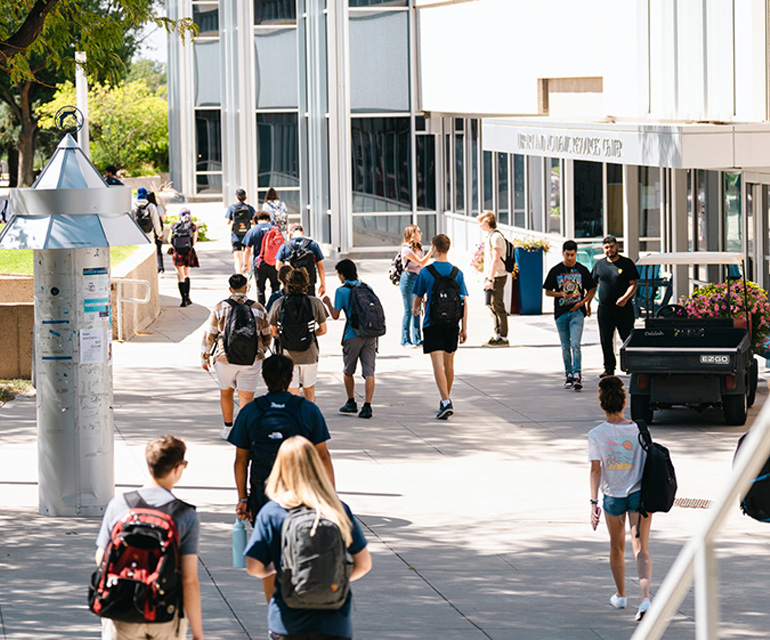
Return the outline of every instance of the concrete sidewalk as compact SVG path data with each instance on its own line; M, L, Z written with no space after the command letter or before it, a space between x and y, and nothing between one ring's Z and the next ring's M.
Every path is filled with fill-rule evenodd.
M374 570L354 586L354 629L358 639L432 639L629 638L633 632L639 590L629 543L627 551L629 609L618 611L608 605L614 589L608 562L608 536L604 524L594 533L589 525L587 433L602 417L594 391L602 360L593 319L587 325L583 354L586 389L581 393L563 390L560 348L551 316L511 318L511 349L481 348L492 324L482 304L481 286L467 274L471 293L470 341L456 355L455 415L445 422L434 420L438 399L427 355L399 347L402 296L387 278L387 259L360 262L361 277L376 289L388 313L389 332L380 342L373 420L338 414L345 399L341 375L340 339L344 322L329 321L329 335L322 337L317 400L328 421L338 489L363 526L374 560ZM205 631L210 639L266 638L266 609L259 581L231 567L231 534L236 496L232 477L233 447L216 437L221 426L216 383L199 365L200 328L211 306L224 297L232 265L221 208L192 204L193 212L207 222L214 241L199 246L200 268L192 271L192 307L180 308L172 266L161 281L163 313L153 325L131 341L114 347L116 493L145 482L144 446L151 436L169 432L187 440L189 465L177 494L198 506L202 522L200 565ZM20 398L0 408L0 617L4 638L99 638L99 621L87 609L85 601L99 520L37 516L37 465L34 399ZM729 518L720 546L722 638L766 637L770 622L764 601L768 578L761 567L770 561L770 528L742 516L737 507ZM712 500L729 474L736 440L748 428L724 426L720 411L694 412L679 410L657 414L652 434L670 448L677 472L680 498ZM677 508L654 519L651 543L654 593L680 549L705 516L705 510ZM694 637L692 594L683 604L665 638ZM751 420L767 397L766 383L761 384ZM330 291L338 286L331 261L326 263Z

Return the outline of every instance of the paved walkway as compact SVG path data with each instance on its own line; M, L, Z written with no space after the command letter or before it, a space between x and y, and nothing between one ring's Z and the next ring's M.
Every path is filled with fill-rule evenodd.
M627 550L629 609L617 612L608 605L613 588L608 561L608 537L604 524L594 533L588 522L588 473L586 432L601 419L594 389L601 362L593 321L587 325L584 369L587 383L582 394L563 390L558 339L550 316L512 318L510 349L481 348L492 323L481 305L480 284L473 285L469 343L458 350L453 398L457 413L445 423L434 418L438 400L426 355L398 347L402 298L386 278L387 260L361 262L362 278L374 286L387 308L390 331L381 342L373 420L337 414L344 401L339 344L343 323L330 321L329 335L322 338L317 399L328 420L338 489L362 523L374 558L374 570L355 585L354 626L358 639L465 640L628 638L634 632L638 590L630 546ZM265 638L265 609L260 582L231 567L231 532L235 495L232 477L233 447L217 438L220 422L216 384L199 366L200 327L212 305L224 296L231 265L220 208L193 204L195 213L206 219L216 240L200 247L201 268L193 272L190 308L180 309L173 272L161 279L163 313L151 327L128 343L114 345L114 385L117 492L145 482L144 445L151 436L168 432L188 441L190 465L178 490L179 496L197 505L203 523L200 568L205 628L209 639ZM95 519L41 517L37 513L35 400L21 398L0 408L0 621L4 639L98 638L98 622L84 604L99 521ZM766 637L770 622L765 601L770 544L770 528L743 517L736 508L729 518L720 547L722 637ZM712 500L728 475L736 440L746 429L725 426L718 411L665 411L653 434L671 449L683 498ZM651 549L654 562L653 593L684 543L704 518L705 510L678 508L654 518ZM684 602L666 638L694 638L692 594ZM763 382L751 418L768 396ZM332 261L326 263L332 290L335 286Z

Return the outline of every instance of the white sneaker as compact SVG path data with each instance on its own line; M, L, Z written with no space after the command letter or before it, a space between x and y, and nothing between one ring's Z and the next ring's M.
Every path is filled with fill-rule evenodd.
M616 592L616 594L611 595L610 602L613 607L618 609L622 609L626 608L627 604L627 598L618 596Z
M230 426L224 426L220 432L218 436L224 440L227 440L232 429L232 427Z
M635 616L635 621L640 622L644 616L649 609L651 605L649 598L645 598L641 603L637 612Z

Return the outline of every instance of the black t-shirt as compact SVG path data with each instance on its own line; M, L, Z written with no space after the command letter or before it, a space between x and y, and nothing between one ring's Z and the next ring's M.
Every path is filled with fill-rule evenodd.
M586 267L578 262L572 267L568 267L562 262L552 268L549 272L542 288L549 291L568 292L569 296L554 298L554 316L557 318L573 309L574 305L582 300L585 296L585 292L594 288L595 284L591 274ZM579 309L585 315L586 311L584 306Z
M639 274L633 261L623 256L619 256L616 261L612 262L605 258L600 260L595 263L591 274L598 287L599 306L615 307L617 300L625 294L631 281L639 280Z

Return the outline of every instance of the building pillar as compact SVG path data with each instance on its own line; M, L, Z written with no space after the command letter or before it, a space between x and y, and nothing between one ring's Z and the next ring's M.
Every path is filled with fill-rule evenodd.
M564 235L567 239L574 239L575 235L574 195L574 161L570 159L565 159L563 164L564 168L564 186L563 191L562 214L564 222L564 227L563 231Z
M634 165L623 165L623 210L624 242L623 253L635 262L639 256L639 186L638 167Z
M688 234L687 223L688 219L687 204L687 171L683 169L672 169L670 173L671 177L671 210L672 252L686 252L688 248ZM689 267L685 265L677 265L672 267L673 289L673 299L677 300L680 296L689 294Z

